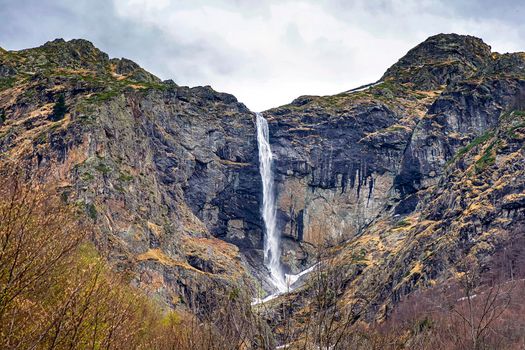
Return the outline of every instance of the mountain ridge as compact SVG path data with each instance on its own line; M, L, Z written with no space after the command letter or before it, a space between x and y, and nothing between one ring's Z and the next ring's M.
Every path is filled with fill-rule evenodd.
M523 166L525 131L525 54L495 54L480 38L440 33L422 42L389 68L378 82L364 89L327 96L300 96L289 104L264 111L269 127L277 190L278 226L283 238L282 262L287 273L297 273L318 262L317 248L326 245L345 283L340 297L358 319L368 322L385 319L405 296L452 278L467 257L486 267L491 258L525 222L525 170ZM131 272L131 283L160 298L168 307L193 307L205 302L215 288L227 290L239 285L255 294L272 291L262 261L263 224L260 216L261 196L254 114L232 95L215 91L209 86L188 88L154 76L129 59L111 59L87 40L55 40L33 49L0 52L0 169L18 165L38 181L54 184L66 203L79 206L98 229L95 243L117 269ZM289 298L298 297L291 314L305 315L311 302L312 287L307 285L271 302L268 322L279 324L280 317L274 313ZM63 96L68 112L57 116L54 107Z

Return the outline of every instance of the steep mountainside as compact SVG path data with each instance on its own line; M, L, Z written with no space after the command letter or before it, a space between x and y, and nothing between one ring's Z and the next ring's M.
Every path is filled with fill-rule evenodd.
M451 82L469 77L491 59L490 48L479 39L459 36L435 36L419 45L388 70L380 81L368 87L327 97L300 97L289 105L268 111L273 126L272 130L278 161L277 169L283 189L278 191L281 201L284 232L312 241L318 236L325 239L327 235L347 239L362 231L392 200L405 199L398 211L407 211L417 202L406 197L408 189L419 175L419 170L413 169L409 158L412 153L405 150L420 147L414 143L422 123L426 123L428 109L434 109L436 100L446 88L444 82Z
M2 120L0 127L0 146L4 168L15 162L41 181L55 184L65 201L82 206L98 228L97 242L118 268L133 271L135 283L147 290L160 295L169 303L190 302L208 289L213 282L222 287L243 281L248 284L249 266L236 246L225 242L232 242L247 249L261 248L261 220L259 216L259 186L255 133L252 114L231 95L214 92L210 87L182 88L170 81L162 82L127 59L111 59L85 40L56 40L37 48L15 52L0 51L1 92L0 105ZM56 116L52 107L64 95L68 113Z
M319 236L324 239L330 236L345 240L336 248L335 263L344 281L345 290L339 295L353 311L356 317L368 320L384 317L401 298L417 288L434 285L461 272L462 262L474 260L485 266L495 252L515 235L524 234L525 200L525 53L495 54L478 38L454 35L437 35L420 44L387 71L379 82L361 91L351 91L334 96L299 98L290 105L270 110L272 134L278 146L279 197L284 232L296 232L303 239ZM307 305L311 291L307 287L292 293Z
M384 317L401 298L418 288L433 285L457 273L460 262L469 256L483 263L515 233L523 233L525 214L525 53L497 54L478 38L444 33L426 40L393 65L377 83L331 96L301 96L288 105L266 111L275 163L279 228L283 236L282 260L287 271L299 272L313 263L316 244L329 242L334 249L334 259L346 283L340 297L366 320ZM230 95L205 87L188 88L159 79L127 59L112 59L85 40L56 40L37 48L19 51L0 50L0 157L2 168L18 165L38 181L55 184L64 201L81 206L98 228L96 242L117 268L131 272L132 282L173 306L182 302L189 304L205 299L217 288L228 288L239 282L253 291L261 284L268 291L262 259L263 226L260 215L261 193L254 114ZM307 305L311 291L307 285L291 293L302 300L297 309ZM60 112L62 98L67 111Z

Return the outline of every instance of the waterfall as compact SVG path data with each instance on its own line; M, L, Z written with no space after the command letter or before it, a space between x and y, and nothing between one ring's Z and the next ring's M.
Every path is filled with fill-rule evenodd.
M268 123L261 113L256 113L257 125L257 137L260 168L260 172L263 188L263 205L261 209L263 220L265 225L264 246L264 262L270 273L271 281L280 292L285 292L287 287L280 262L280 235L277 229L274 185L272 167L273 156L269 141L269 134Z

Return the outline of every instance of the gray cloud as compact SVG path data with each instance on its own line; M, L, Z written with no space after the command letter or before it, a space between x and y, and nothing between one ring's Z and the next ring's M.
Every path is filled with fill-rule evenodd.
M525 47L525 25L522 21L525 5L518 1L502 0L495 6L491 0L446 1L442 0L327 0L323 1L229 0L111 0L0 0L0 46L11 50L37 46L56 37L87 39L113 57L128 57L163 79L173 78L178 84L193 85L211 84L216 89L232 93L254 110L260 110L288 102L299 94L332 94L375 80L409 49L430 35L440 32L456 32L480 36L497 51L515 51Z
M165 78L188 79L188 74L203 79L207 76L203 65L196 64L195 57L202 57L207 65L215 67L220 74L230 74L240 62L236 62L229 57L225 56L222 50L202 41L195 41L187 43L178 42L154 26L139 25L135 21L119 17L112 2L102 0L82 1L54 0L56 1L21 0L7 3L0 15L1 22L6 24L7 30L0 33L0 46L10 49L19 49L38 46L49 40L59 37L67 39L84 38L92 41L101 49L114 57L127 57L135 60L150 71ZM172 66L180 66L181 70L172 70Z

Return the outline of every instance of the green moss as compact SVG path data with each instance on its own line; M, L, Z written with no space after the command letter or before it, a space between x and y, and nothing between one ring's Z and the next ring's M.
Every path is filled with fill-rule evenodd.
M86 210L87 214L92 220L96 220L98 213L96 208L94 204L92 203L86 203Z
M142 83L143 86L148 89L151 89L164 91L169 90L169 86L165 84L161 83L157 83L149 82L147 83Z
M236 287L233 287L230 291L228 296L229 300L233 301L238 300L241 294L240 289Z
M121 172L119 177L119 181L125 182L129 182L133 180L134 178L133 176L123 172Z
M15 85L17 80L16 77L7 77L3 78L0 78L0 91L5 90L11 88Z
M67 107L65 102L65 98L63 94L60 94L58 97L56 102L53 108L53 111L51 116L51 120L56 121L63 119L65 115L68 111L68 107Z
M507 131L507 135L512 138L516 138L519 136L516 134L516 130L523 128L525 128L525 123L522 123L515 126L514 126Z
M178 324L182 322L182 318L179 315L179 314L174 311L170 311L165 314L166 315L162 318L161 323L162 325L166 327L169 326L176 324ZM183 302L184 304L183 300L180 300L182 304Z
M517 138L518 136L515 131L521 128L525 128L525 111L519 110L515 110L510 112L505 113L500 116L500 120L506 130L506 135L512 138Z
M42 144L46 143L48 139L48 136L47 131L43 131L45 132L42 132L36 136L35 141L34 140L35 145Z
M92 103L99 103L107 101L117 96L121 93L120 91L112 90L109 90L98 93L97 93L91 96L87 99L87 102Z
M109 173L111 170L111 168L109 166L105 164L100 163L95 166L95 169L105 175Z
M81 262L88 264L90 264L99 260L100 256L95 246L90 242L86 242L82 244L81 244L79 248L79 256L80 260L83 260Z
M399 221L395 224L395 228L399 228L409 226L411 225L411 222L405 219L403 219Z
M80 177L83 181L90 181L94 179L94 177L91 173L87 172L83 173Z
M367 252L365 248L362 248L358 251L360 252L354 252L352 255L352 261L354 262L358 262L366 260L366 256Z
M25 90L22 94L22 96L28 99L33 99L36 95L37 93L35 89L30 89L32 88Z
M511 121L517 119L521 119L525 118L525 111L519 110L515 110L507 112L501 114L500 117L500 121L506 122Z
M88 83L93 86L96 87L104 88L104 90L94 94L87 99L87 103L101 103L110 100L124 92L123 90L137 87L145 89L166 90L170 87L164 83L144 82L128 79L118 80L108 74L106 75L99 76L85 75L77 75L76 78Z
M384 81L377 85L370 88L370 90L373 94L377 94L381 93L382 95L383 91L381 90L388 90L393 93L396 93L403 92L406 90L404 86L400 84L398 84L392 81Z
M498 147L499 147L500 141L494 141L487 147L482 155L476 162L474 166L477 173L479 173L486 169L488 167L494 164L496 158L496 154L495 154Z
M452 159L447 162L447 165L453 163L464 156L466 154L475 147L484 143L494 136L494 131L490 130L492 131L488 131L482 135L474 139L466 146L460 149Z

